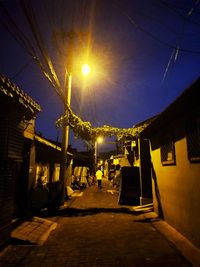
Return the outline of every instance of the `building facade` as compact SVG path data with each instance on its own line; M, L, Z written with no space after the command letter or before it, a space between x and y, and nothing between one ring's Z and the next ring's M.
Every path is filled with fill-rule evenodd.
M27 193L30 186L31 179L28 178L34 177L33 164L32 160L34 157L34 153L32 139L32 134L34 131L34 121L37 114L40 110L40 106L35 102L26 94L6 77L4 75L0 75L0 150L0 208L1 212L0 217L0 246L9 239L11 227L11 222L16 213L22 212L26 209L27 201ZM25 142L24 133L28 127L30 131L28 136Z
M168 107L159 115L152 124L143 131L142 135L146 138L150 138L151 148L152 176L154 210L168 223L184 235L197 246L200 247L200 215L199 211L200 195L200 107L199 103L200 95L200 78L188 88Z
M121 142L121 150L122 154L112 156L112 160L110 164L112 168L116 168L117 165L120 165L122 172L122 184L124 188L128 191L129 199L136 198L133 202L137 205L143 205L147 204L152 203L152 193L151 170L151 166L150 147L149 140L145 138L141 135L142 131L155 120L156 117L152 117L134 126L132 132L132 136L127 137L119 142L118 147ZM134 189L134 184L138 185L137 186L137 190ZM127 185L130 184L130 186Z

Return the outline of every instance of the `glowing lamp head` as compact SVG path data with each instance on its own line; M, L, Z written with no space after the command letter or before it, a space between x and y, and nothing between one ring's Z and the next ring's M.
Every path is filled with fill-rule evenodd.
M102 143L103 141L103 137L101 136L100 135L97 139L98 144L99 143Z
M90 74L90 66L88 64L84 64L82 67L82 73L85 77L86 76Z

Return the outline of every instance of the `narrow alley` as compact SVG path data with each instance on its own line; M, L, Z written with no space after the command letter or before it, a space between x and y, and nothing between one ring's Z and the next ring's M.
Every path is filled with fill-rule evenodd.
M107 266L142 267L149 266L156 267L160 266L165 267L187 267L192 266L181 254L174 245L167 240L163 235L154 228L150 220L145 219L144 212L139 210L135 210L130 206L122 206L118 205L118 194L111 189L105 180L103 183L103 188L99 189L95 184L85 190L82 196L73 197L55 214L45 216L46 219L57 223L57 227L50 234L45 242L41 245L37 245L24 242L14 242L1 252L0 261L0 266L5 267L14 267L18 266L23 267L27 266L32 267L60 266L73 267L90 267ZM151 220L157 220L156 218Z

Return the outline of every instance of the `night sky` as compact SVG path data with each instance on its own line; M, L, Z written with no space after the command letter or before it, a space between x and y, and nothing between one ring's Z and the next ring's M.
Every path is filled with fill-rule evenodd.
M42 44L48 52L54 64L58 76L63 79L68 58L68 39L65 34L71 30L77 34L73 51L72 108L84 121L89 121L95 126L109 125L116 127L128 128L161 112L194 81L199 77L200 67L200 1L180 0L115 0L98 0L94 1L64 0L49 1L43 0L39 1L25 1L31 4L29 10L31 14L35 14L38 32L43 40ZM44 137L56 139L59 134L61 138L61 130L55 129L55 121L63 114L63 104L32 58L16 39L19 35L9 21L5 11L1 3L0 16L1 47L0 52L0 72L9 78L25 92L31 96L42 108L36 119L36 131L42 133ZM9 0L1 1L20 30L25 34L35 49L39 51L19 1ZM92 66L92 74L86 78L81 77L80 66L83 57L87 57ZM80 143L71 136L70 144L80 149ZM8 25L11 35L4 26Z

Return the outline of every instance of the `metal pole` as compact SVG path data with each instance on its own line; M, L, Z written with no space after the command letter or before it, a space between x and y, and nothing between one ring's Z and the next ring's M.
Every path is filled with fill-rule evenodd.
M141 165L141 138L138 138L138 147L139 161L140 162L139 165L139 172L140 186L140 205L142 205L143 197L143 187L142 180Z
M60 174L61 190L61 202L64 203L66 181L67 177L66 178L67 171L66 166L67 168L67 152L69 141L69 126L63 125L62 139L61 158ZM69 78L67 80L67 86L63 85L65 86L64 91L65 89L65 97L64 110L64 114L68 114L68 110L67 107L70 106L71 100L71 94L72 74L72 69L73 53L74 33L73 31L67 33L67 35L69 39L68 56L67 69L65 73L65 77ZM67 119L68 121L69 119L69 115Z
M67 152L69 141L69 125L63 125L62 142L61 154L62 156L61 160L60 173L61 191L61 202L64 203L65 191L66 182L67 176L66 178L67 171L66 166L67 168ZM65 114L67 114L68 113L67 106L70 106L71 100L71 89L72 79L72 75L70 72L68 75L68 82L65 93L66 98L66 102L64 108Z
M95 162L95 167L94 165L95 168L94 169L96 174L97 168L97 141L95 141L95 150L94 154Z

